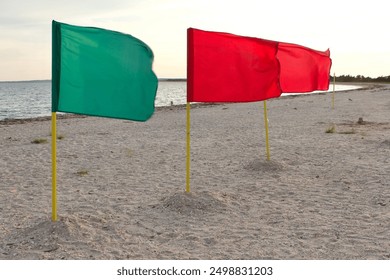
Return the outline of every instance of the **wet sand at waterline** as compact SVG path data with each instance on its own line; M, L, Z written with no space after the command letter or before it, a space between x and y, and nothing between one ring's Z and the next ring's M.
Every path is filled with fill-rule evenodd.
M58 222L51 222L51 155L50 134L51 124L50 120L4 121L0 123L0 259L390 259L390 86L381 86L336 93L334 110L332 107L332 94L316 94L267 100L271 160L267 162L262 102L235 104L197 105L191 109L191 193L185 193L186 155L186 112L183 106L159 108L147 123L91 117L67 117L58 119L57 162L57 177Z

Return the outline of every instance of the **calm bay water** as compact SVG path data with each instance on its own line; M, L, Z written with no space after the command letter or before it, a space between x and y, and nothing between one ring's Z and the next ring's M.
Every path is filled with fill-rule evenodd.
M22 82L0 82L0 120L7 119L18 119L31 118L51 115L51 81L26 81ZM185 104L186 100L186 82L180 81L160 81L158 85L158 89L155 104L155 106L170 106L172 101L175 104Z
M50 116L51 112L51 81L27 81L23 82L0 82L0 120L7 119L17 119L30 118L44 116ZM156 107L163 106L169 106L173 103L174 105L181 104L185 104L186 100L186 81L159 81L157 94L155 104ZM358 88L358 86L340 85L336 85L336 91ZM331 85L330 90L333 90Z

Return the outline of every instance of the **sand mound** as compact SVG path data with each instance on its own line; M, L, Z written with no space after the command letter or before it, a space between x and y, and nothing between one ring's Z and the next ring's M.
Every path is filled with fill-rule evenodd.
M59 247L58 241L62 239L69 239L70 235L69 229L67 224L62 221L54 222L48 220L43 221L37 221L33 222L31 226L17 230L17 233L12 233L4 239L4 243L6 248L4 248L5 253L3 254L7 255L7 251L14 250L23 250L44 252L45 253L52 252L58 249Z
M172 211L185 215L205 215L219 212L224 211L227 207L226 202L224 202L219 198L217 196L207 192L191 193L181 192L168 197L163 200L163 207Z
M244 164L244 169L248 170L249 171L264 172L268 172L272 173L277 172L282 172L285 168L285 167L282 163L278 162L272 160L268 161L264 159L257 159L255 160L250 162L245 165Z

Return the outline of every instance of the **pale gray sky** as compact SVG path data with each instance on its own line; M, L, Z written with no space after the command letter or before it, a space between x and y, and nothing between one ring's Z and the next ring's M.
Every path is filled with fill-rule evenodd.
M346 74L355 75L359 74L373 77L390 75L390 37L388 33L390 23L386 1L381 0L359 1L337 0L320 1L312 0L239 0L235 1L197 0L76 0L0 0L0 81L13 80L51 79L51 20L55 20L76 25L100 27L130 34L142 40L151 47L155 55L154 70L159 78L186 76L186 28L191 27L212 31L227 32L242 35L298 44L320 50L330 49L333 62L332 69L337 75Z

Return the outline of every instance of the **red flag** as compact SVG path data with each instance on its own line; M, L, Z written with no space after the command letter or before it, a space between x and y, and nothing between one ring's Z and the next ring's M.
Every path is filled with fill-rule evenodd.
M280 96L281 92L278 79L279 75L279 63L276 57L277 47L277 42L248 37L239 36L231 34L215 32L210 32L189 28L187 32L188 39L187 88L187 102L243 102L258 101Z
M283 92L306 92L316 90L327 90L329 86L329 75L331 62L328 51L324 52L317 51L297 45L249 37L239 36L226 33L202 31L197 29L189 28L187 32L188 61L187 66L187 102L244 102L259 101L277 97Z
M279 42L277 56L280 63L280 83L282 92L293 92L297 93L302 92L310 92L316 90L328 90L329 86L329 76L331 64L330 54L329 50L324 52L293 44Z

